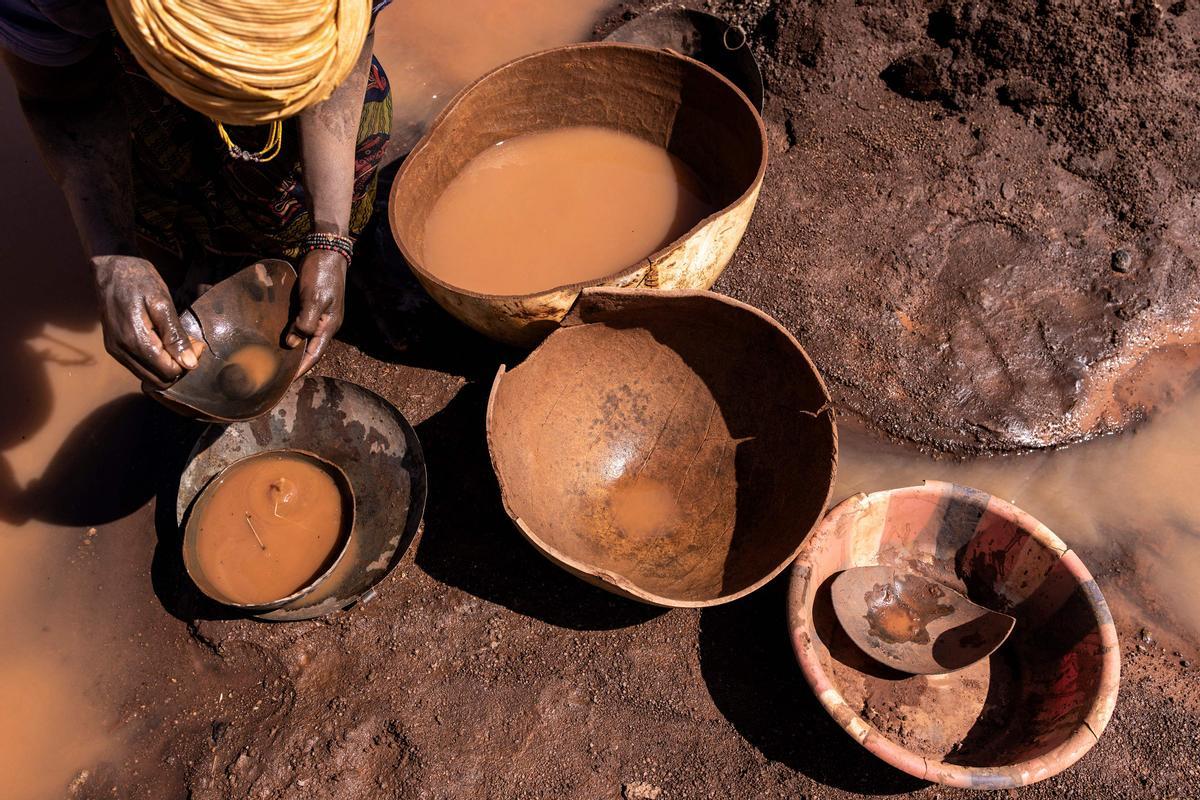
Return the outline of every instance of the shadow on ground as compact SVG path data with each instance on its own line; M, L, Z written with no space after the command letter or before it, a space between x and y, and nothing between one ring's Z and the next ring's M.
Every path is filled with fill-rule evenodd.
M145 396L129 393L99 407L76 426L52 455L44 472L24 488L17 486L5 461L0 458L0 520L15 524L36 520L54 525L73 527L99 526L124 518L151 499L162 467L155 447L158 425L169 413Z
M189 624L199 620L229 619L245 616L219 604L202 594L188 576L182 558L183 530L176 520L176 501L181 477L193 448L207 427L206 423L189 420L162 409L156 429L156 449L159 455L160 470L156 496L154 520L156 543L151 566L151 583L156 596L167 612L178 619Z
M338 337L376 360L438 371L471 379L491 379L499 363L514 363L523 359L525 352L493 341L456 320L430 297L411 270L393 240L384 212L378 212L361 237L347 294L346 322Z
M890 795L915 791L930 785L886 765L857 744L830 718L807 685L792 650L787 632L786 611L789 570L760 590L740 601L703 610L700 625L700 649L701 671L715 705L742 736L770 760L780 762L825 785L860 794Z

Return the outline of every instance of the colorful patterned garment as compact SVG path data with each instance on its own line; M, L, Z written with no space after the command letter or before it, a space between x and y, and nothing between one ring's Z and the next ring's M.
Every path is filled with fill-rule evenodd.
M243 267L249 258L282 257L296 263L302 238L313 230L307 195L301 176L299 122L294 119L285 121L281 153L268 163L255 163L234 158L218 134L215 123L168 96L148 77L126 49L118 45L117 54L124 71L124 93L132 134L138 233L192 268L197 261L214 262L216 274ZM392 109L389 81L378 61L372 60L358 133L351 235L356 237L366 225L373 210L379 165L390 134ZM267 126L227 128L233 140L246 150L255 151L266 141Z

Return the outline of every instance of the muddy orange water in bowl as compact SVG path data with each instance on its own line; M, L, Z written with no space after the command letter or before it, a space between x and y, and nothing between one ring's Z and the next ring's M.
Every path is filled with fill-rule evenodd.
M632 135L596 126L577 126L523 135L496 145L475 157L442 193L427 221L423 260L428 270L447 284L481 294L521 295L602 278L631 266L683 235L712 211L702 184L690 167L664 149Z
M265 345L251 344L238 349L227 360L227 365L221 369L217 379L223 392L228 396L239 399L249 398L263 388L276 374L279 364L273 350Z
M646 477L638 477L632 481L619 483L614 487L609 502L616 527L627 536L640 539L654 536L670 535L681 522L681 513L675 493L667 484Z
M232 465L218 480L208 501L197 508L196 563L204 577L226 602L244 605L267 604L291 595L312 582L332 564L345 540L346 516L344 496L330 473L309 459L290 453L267 453Z

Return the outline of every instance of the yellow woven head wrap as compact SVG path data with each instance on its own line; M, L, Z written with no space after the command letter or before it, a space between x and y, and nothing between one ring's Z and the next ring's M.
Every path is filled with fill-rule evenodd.
M141 66L163 89L188 106L222 123L251 126L281 120L327 98L350 73L359 56L370 26L370 0L106 0L118 32Z

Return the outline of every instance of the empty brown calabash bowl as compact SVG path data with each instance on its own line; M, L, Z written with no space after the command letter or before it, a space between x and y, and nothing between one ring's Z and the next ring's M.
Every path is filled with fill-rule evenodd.
M824 383L805 353L788 331L757 309L709 292L585 289L567 319L521 365L508 372L502 367L494 383L487 414L488 442L504 505L521 532L548 558L585 580L630 598L664 606L699 607L731 601L761 587L789 563L824 509L836 468L836 428Z
M760 192L767 159L766 135L761 118L746 96L720 74L698 61L662 50L624 44L594 43L557 48L522 58L494 70L457 96L406 160L394 182L388 210L393 234L407 262L434 299L463 322L500 341L530 347L556 327L585 285L707 290L724 270L742 238ZM631 134L671 152L697 172L717 210L678 239L640 261L593 282L563 286L528 295L500 296L481 294L447 284L430 273L422 264L426 222L441 194L469 161L491 146L515 136L569 126L600 126Z
M1078 556L1044 525L1011 504L972 488L932 481L920 486L851 497L832 510L802 549L794 565L788 610L793 643L805 678L827 711L855 740L884 761L918 778L963 788L1006 789L1041 781L1071 766L1096 744L1112 713L1118 693L1120 662L1115 626L1099 588ZM977 603L1017 618L1012 635L996 653L964 669L944 675L908 675L881 666L855 646L835 618L829 585L844 569L880 564L924 575L958 590Z
M292 319L293 290L297 276L292 266L283 260L262 260L217 283L179 316L182 326L191 338L205 343L198 365L166 388L147 387L147 393L178 412L202 419L223 422L250 420L267 412L279 401L298 374L305 348L285 348L282 341Z
M226 606L251 614L263 614L302 600L315 591L334 573L346 555L354 534L356 499L352 484L345 471L330 461L310 452L296 449L274 449L254 453L229 464L200 491L188 512L183 541L183 562L191 580L206 596ZM276 457L281 455L304 461L322 471L333 480L342 501L342 523L338 541L330 556L313 577L288 595L260 603L240 603L227 598L203 570L198 550L200 523L203 512L220 489L227 474L239 466L255 460Z

